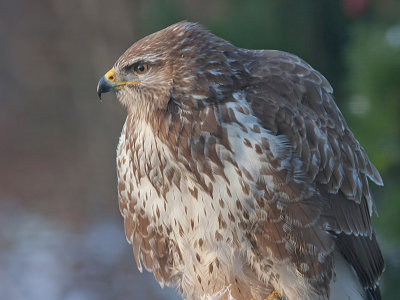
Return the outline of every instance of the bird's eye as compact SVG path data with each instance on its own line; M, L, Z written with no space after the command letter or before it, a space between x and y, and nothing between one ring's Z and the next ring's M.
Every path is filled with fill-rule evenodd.
M148 73L149 68L148 64L142 63L138 63L133 66L133 70L136 74L141 75L146 73L147 71Z

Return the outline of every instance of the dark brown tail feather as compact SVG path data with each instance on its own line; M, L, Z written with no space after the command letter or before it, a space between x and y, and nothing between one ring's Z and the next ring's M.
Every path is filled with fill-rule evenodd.
M345 258L354 268L360 280L362 285L366 290L368 300L380 300L381 296L379 287L377 284L381 275L384 270L384 260L376 239L375 233L372 234L371 238L367 236L358 236L342 233L337 235L336 244L342 254Z

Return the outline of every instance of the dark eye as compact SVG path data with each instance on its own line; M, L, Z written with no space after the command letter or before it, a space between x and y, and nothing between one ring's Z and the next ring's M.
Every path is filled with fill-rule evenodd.
M138 63L133 66L133 71L137 74L141 75L142 74L146 74L144 73L148 72L149 68L148 64L142 63Z

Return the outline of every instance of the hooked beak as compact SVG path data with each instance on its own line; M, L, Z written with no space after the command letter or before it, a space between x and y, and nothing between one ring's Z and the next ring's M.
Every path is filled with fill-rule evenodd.
M107 72L99 81L97 87L97 93L100 100L101 98L102 93L106 93L112 91L116 86L115 82L116 80L115 72L113 68Z
M97 87L97 93L100 100L101 98L102 93L106 93L112 91L117 90L126 85L136 85L140 84L140 81L121 81L117 82L116 80L116 76L114 68L113 68L107 72L99 81Z

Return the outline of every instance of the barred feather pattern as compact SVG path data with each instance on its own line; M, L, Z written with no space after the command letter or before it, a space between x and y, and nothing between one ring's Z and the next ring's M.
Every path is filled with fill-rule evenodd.
M132 63L145 62L151 67L149 73L138 77L140 84L126 86L117 90L117 98L127 108L128 116L121 135L117 152L118 187L120 210L124 218L126 237L133 246L135 259L140 271L143 264L161 284L176 285L186 299L198 299L215 294L221 299L265 299L275 288L283 299L336 299L338 290L347 290L342 285L348 285L348 290L356 291L358 299L380 299L378 284L384 265L370 218L375 209L367 178L382 186L381 177L348 127L333 99L331 86L323 76L298 57L281 51L240 49L193 23L180 22L137 42L120 57L114 66L118 80L134 80L129 70Z

